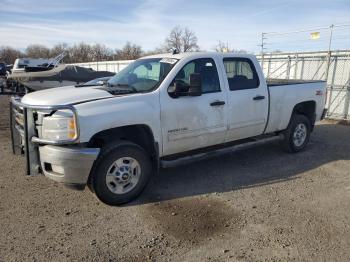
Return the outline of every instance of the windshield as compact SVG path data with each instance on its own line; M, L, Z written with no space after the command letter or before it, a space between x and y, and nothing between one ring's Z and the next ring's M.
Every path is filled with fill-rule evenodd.
M117 88L128 89L133 92L145 92L150 91L158 87L161 82L166 76L178 60L171 58L150 58L148 59L141 59L137 60L130 64L125 68L110 79L107 83L107 87L112 88Z

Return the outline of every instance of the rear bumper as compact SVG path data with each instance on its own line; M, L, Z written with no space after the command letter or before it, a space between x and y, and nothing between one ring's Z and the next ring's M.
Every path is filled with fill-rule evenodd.
M47 145L39 147L39 152L41 165L43 174L50 179L71 186L85 185L87 182L93 164L97 157L99 153L100 149L96 148L85 148L74 146L58 146Z

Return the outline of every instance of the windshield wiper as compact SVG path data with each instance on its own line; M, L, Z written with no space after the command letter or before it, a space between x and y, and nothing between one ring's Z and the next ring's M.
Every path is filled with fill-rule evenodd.
M119 88L128 88L126 89L121 89L124 90L128 90L134 92L132 93L137 93L138 91L137 89L132 86L128 84L122 84L118 83L116 84L109 84L108 83L107 88L113 87L112 88L114 87Z
M78 84L74 86L77 87L85 87L98 86L102 86L105 84L101 84L95 83L97 84Z
M138 93L132 89L107 89L109 88L105 89L105 90L114 95L123 94L125 94Z
M130 87L130 85L128 84L119 84L121 83L114 84L110 84L108 83L107 87Z

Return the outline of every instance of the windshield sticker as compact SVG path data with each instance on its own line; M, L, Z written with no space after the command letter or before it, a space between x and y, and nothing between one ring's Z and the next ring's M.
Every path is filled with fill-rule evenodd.
M164 58L160 60L160 63L165 63L174 64L179 60L172 58Z

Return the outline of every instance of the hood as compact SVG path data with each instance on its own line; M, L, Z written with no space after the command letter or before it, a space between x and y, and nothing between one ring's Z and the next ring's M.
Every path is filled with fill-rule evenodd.
M33 92L25 95L22 99L21 102L25 104L34 105L64 105L85 102L91 100L110 98L115 97L103 89L102 89L97 86L87 87L81 87L77 88L74 86L70 86L66 87L62 87Z

